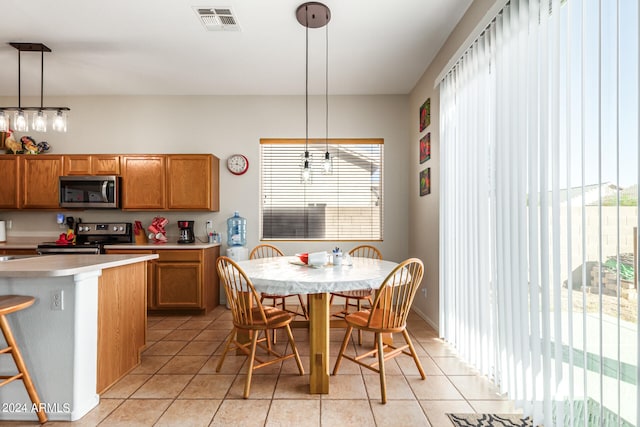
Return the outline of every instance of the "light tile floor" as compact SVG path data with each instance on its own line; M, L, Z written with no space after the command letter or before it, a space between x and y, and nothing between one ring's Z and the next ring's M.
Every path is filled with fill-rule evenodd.
M242 399L246 368L244 356L228 355L220 373L215 372L216 363L223 349L223 343L232 326L230 312L222 306L205 315L201 316L148 317L148 341L141 364L102 395L100 404L80 420L72 423L50 422L45 425L102 426L360 426L366 425L389 426L452 426L445 413L519 413L511 402L498 395L494 386L455 356L455 352L439 339L436 332L413 312L408 319L408 329L428 378L422 381L411 358L402 355L386 363L388 404L380 404L379 378L375 373L344 359L338 375L330 377L330 393L326 395L312 395L308 393L309 352L308 331L295 328L294 334L305 369L305 376L298 376L296 365L293 359L255 371L249 400ZM337 355L345 329L332 329L331 334L331 354ZM363 346L359 346L353 338L349 348L352 353L372 348L373 337L365 333ZM284 334L278 340L279 346L286 346ZM14 426L26 423L3 423ZM334 356L329 367L332 371Z

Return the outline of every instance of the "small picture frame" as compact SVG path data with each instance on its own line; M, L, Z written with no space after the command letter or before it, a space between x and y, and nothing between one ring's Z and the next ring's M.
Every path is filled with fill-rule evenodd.
M424 131L430 124L430 98L428 98L423 104L420 108L419 113L420 132Z
M428 160L430 160L431 154L430 149L431 151L431 144L430 140L431 136L429 131L425 136L420 139L419 147L420 151L420 165Z
M422 196L430 194L430 189L431 185L430 178L430 168L427 168L420 172L420 196Z

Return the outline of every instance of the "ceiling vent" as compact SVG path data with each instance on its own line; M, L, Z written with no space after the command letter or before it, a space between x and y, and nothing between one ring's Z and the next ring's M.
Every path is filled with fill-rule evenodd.
M193 7L194 10L205 29L209 31L240 31L240 26L230 7Z

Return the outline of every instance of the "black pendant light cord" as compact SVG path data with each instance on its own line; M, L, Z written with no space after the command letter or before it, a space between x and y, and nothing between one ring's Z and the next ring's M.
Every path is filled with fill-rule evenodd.
M21 52L22 51L18 50L18 109L20 112L21 108Z
M41 51L41 106L40 104L41 110L39 111L42 111L43 105L43 84L44 64L44 51Z
M326 64L325 73L325 104L326 110L325 115L326 119L325 134L326 152L328 155L328 131L329 117L328 94L328 68L329 70L328 61L328 57L329 59L328 52L329 45L328 38L328 25L325 26L326 32L326 46L325 50L326 54L325 66Z
M305 161L308 157L308 129L309 125L308 120L309 111L308 98L308 91L309 69L309 65L308 52L309 48L308 39L308 34L309 30L308 23L308 6L305 6L306 19L305 32L306 39L306 43L305 68L305 121L306 125L305 148Z

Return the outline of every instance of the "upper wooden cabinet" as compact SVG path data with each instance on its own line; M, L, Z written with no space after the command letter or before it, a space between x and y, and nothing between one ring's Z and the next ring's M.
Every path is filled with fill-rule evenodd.
M171 210L206 210L219 211L219 159L211 155L203 154L193 154L191 155L167 155L167 189L168 199L167 208Z
M184 155L121 155L122 175L122 210L196 210L219 211L219 159L211 154L186 154Z
M116 155L64 155L64 175L120 175L120 156Z
M121 209L126 210L152 210L219 211L219 159L211 154L162 154L152 155L138 154L104 155L46 155L0 155L0 178L3 188L0 194L0 209L59 209L59 177L67 175L121 175Z
M55 209L59 209L59 178L62 174L63 170L63 156L57 155L27 155L19 157L20 165L20 180L22 184L22 201L20 207L24 208Z
M166 158L162 155L123 155L121 159L122 163L122 209L135 210L161 210L165 208L166 204L166 195L165 170Z
M14 155L0 155L0 181L2 184L2 189L0 192L0 209L15 209L19 207L20 199L20 187L19 162L19 158Z

